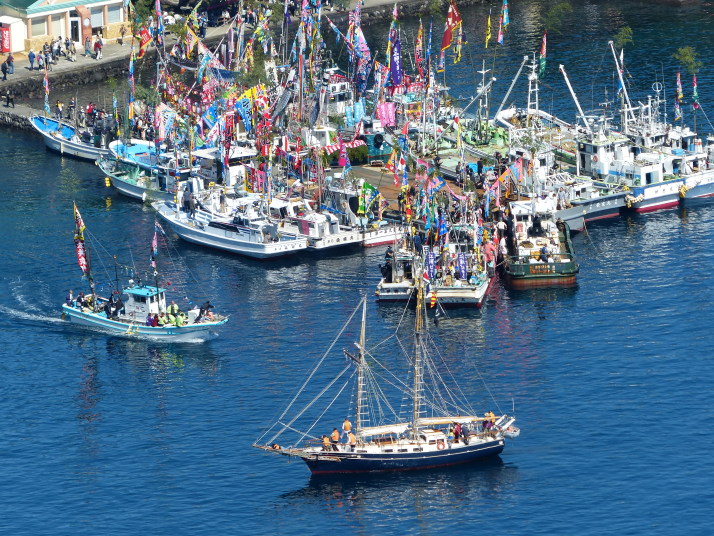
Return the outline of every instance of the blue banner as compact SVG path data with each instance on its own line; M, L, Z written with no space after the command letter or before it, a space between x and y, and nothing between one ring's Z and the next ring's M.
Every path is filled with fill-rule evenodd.
M459 252L457 258L458 267L459 271L460 279L467 279L467 265L465 253Z
M426 269L429 279L434 279L436 272L436 259L435 255L432 251L428 251L426 258Z

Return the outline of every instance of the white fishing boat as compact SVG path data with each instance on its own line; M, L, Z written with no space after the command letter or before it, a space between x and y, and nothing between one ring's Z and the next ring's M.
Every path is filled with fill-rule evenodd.
M103 331L117 336L169 342L195 342L208 340L217 334L217 329L227 322L228 318L210 311L214 307L207 301L200 307L191 307L187 312L181 312L175 303L167 304L166 289L160 285L156 267L157 243L157 234L154 235L152 265L154 284L141 283L140 279L130 279L128 284L120 289L117 281L117 287L109 297L99 296L95 286L89 249L85 244L85 225L75 205L75 245L79 265L89 284L89 294L75 298L69 296L62 308L63 318L75 324Z
M282 233L277 222L270 221L253 209L254 199L247 198L244 212L230 216L220 217L205 211L197 210L193 216L189 213L185 212L174 202L157 202L152 204L158 215L180 237L189 242L258 259L268 259L293 255L307 249L308 243L307 238Z
M172 200L176 197L176 193L183 190L181 181L175 180L175 177L161 177L155 174L151 174L141 168L138 164L111 157L100 157L96 162L97 166L105 173L111 184L115 188L123 195L143 201L166 200Z
M416 290L417 304L412 350L399 346L411 371L411 384L395 371L398 367L384 347L385 341L376 346L385 356L377 357L366 345L366 297L352 314L348 323L362 309L362 324L357 356L345 351L348 361L346 366L338 366L335 376L326 387L313 385L313 381L327 381L329 374L320 369L330 366L329 351L324 354L306 380L270 428L257 439L254 446L268 453L303 459L313 474L340 474L416 470L470 463L503 452L507 437L515 435L514 417L506 414L498 416L489 411L479 415L469 404L462 390L452 391L451 384L456 381L440 362L443 358L424 321L425 309L423 286L419 283ZM318 425L327 431L333 428L324 426L323 416L354 415L354 428L348 417L343 423L344 443L340 443L340 433L335 427L331 435L316 435L315 429ZM331 410L332 404L340 404L342 392L355 393L353 410ZM412 403L406 411L399 410L401 404L390 401L388 385ZM311 418L303 426L301 417L323 397L329 407L308 413ZM347 374L353 367L357 369L354 374ZM337 337L329 347L337 344ZM354 382L354 390L348 387Z
M422 261L412 247L403 247L403 243L399 243L395 252L390 245L387 251L384 265L380 265L382 277L375 290L375 296L378 301L407 301L413 296L415 288L415 275L419 270Z
M85 160L94 161L98 158L110 154L110 150L102 145L102 135L80 130L69 124L47 117L35 115L30 118L30 122L34 129L42 135L47 148L60 154L73 156Z

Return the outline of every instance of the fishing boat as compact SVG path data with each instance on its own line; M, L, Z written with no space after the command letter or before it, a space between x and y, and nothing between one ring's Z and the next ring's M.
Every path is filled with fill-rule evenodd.
M302 459L313 474L341 474L414 470L442 467L472 462L501 453L505 446L507 435L516 436L515 417L505 414L498 416L489 411L480 416L469 405L461 391L455 397L448 384L452 381L447 367L440 367L436 362L443 357L429 333L425 318L424 287L420 284L416 288L417 305L413 335L415 344L406 359L411 365L411 385L387 367L387 357L377 358L366 346L366 297L353 312L350 319L363 312L357 355L345 351L349 363L338 368L337 377L321 390L309 384L323 378L315 368L273 425L254 443L254 447L270 453ZM324 396L330 405L334 404L353 381L355 385L354 429L348 417L343 424L346 442L339 444L339 433L336 427L331 436L317 437L311 430L322 424L321 419L331 408L313 411L314 417L304 430L299 429L298 419ZM377 378L383 378L390 386L402 389L402 395L411 400L409 416L400 415L399 404L391 403L382 386L377 385ZM297 442L289 446L279 444L284 433L298 433ZM306 407L296 407L304 394L318 391L319 395L306 402ZM328 351L316 366L329 366ZM346 381L339 381L345 375L350 376ZM353 375L347 374L354 366L355 370ZM390 410L395 415L386 417Z
M227 322L228 318L210 311L213 307L208 301L201 307L193 307L184 313L180 311L174 302L167 304L166 289L160 285L156 264L156 256L158 252L158 238L155 231L153 243L152 267L154 284L147 284L139 278L135 279L131 278L126 286L119 288L117 276L117 285L110 297L100 296L97 291L92 271L90 248L85 245L85 225L79 212L75 205L75 245L79 265L89 284L89 294L84 298L72 299L68 298L62 308L62 315L65 320L78 325L96 329L123 337L172 342L195 342L208 340L216 335L217 329ZM149 318L156 317L156 325L149 325Z
M420 258L413 248L405 246L403 241L399 241L396 253L391 246L388 247L385 258L385 264L380 266L382 277L375 290L375 296L378 301L407 301L413 296L415 287L415 274L419 272L419 267L422 263Z
M47 148L60 154L73 156L85 160L94 161L98 158L110 154L110 150L102 145L102 133L96 134L86 130L82 131L66 122L38 115L30 117L30 122L34 129L42 135Z
M105 173L111 185L124 195L141 201L154 200L173 200L176 194L174 192L182 190L180 181L174 180L174 177L165 177L150 174L143 170L135 163L110 157L100 157L96 162L97 166Z
M163 221L167 223L178 236L189 242L258 259L267 259L293 255L307 249L308 243L307 238L282 233L277 223L270 221L254 208L255 199L245 198L244 210L240 213L229 216L220 217L205 211L197 210L195 215L185 212L174 202L156 202L151 205Z
M507 252L502 263L502 268L506 281L512 289L521 289L544 287L567 287L576 285L579 268L574 256L568 225L561 220L555 220L552 214L536 212L532 201L510 202L511 213L515 219L515 223L511 238L507 244Z

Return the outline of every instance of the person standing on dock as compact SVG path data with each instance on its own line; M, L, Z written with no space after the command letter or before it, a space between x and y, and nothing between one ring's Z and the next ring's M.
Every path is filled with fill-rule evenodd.
M14 109L15 108L14 97L14 92L12 88L8 88L6 92L6 107L9 107L11 103Z
M125 25L122 24L119 31L120 36L119 41L120 46L124 46L124 41L125 35L127 31Z
M8 74L14 74L14 58L12 54L9 54L6 61L7 61L8 67Z
M30 69L31 71L34 70L34 64L36 56L33 50L31 48L28 54L28 60L30 65Z
M94 44L95 59L98 60L102 59L102 47L103 45L101 37L98 36Z
M84 56L86 57L91 55L91 39L88 35L85 39L84 43L84 47L85 51Z
M7 80L7 76L8 68L7 61L4 61L0 67L0 71L1 71L3 76L2 80L4 81Z

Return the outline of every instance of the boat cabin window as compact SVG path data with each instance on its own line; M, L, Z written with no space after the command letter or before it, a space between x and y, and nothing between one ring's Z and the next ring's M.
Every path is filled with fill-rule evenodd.
M385 454L386 453L390 453L395 451L392 449L384 449Z
M408 452L408 449L398 449L398 452Z

